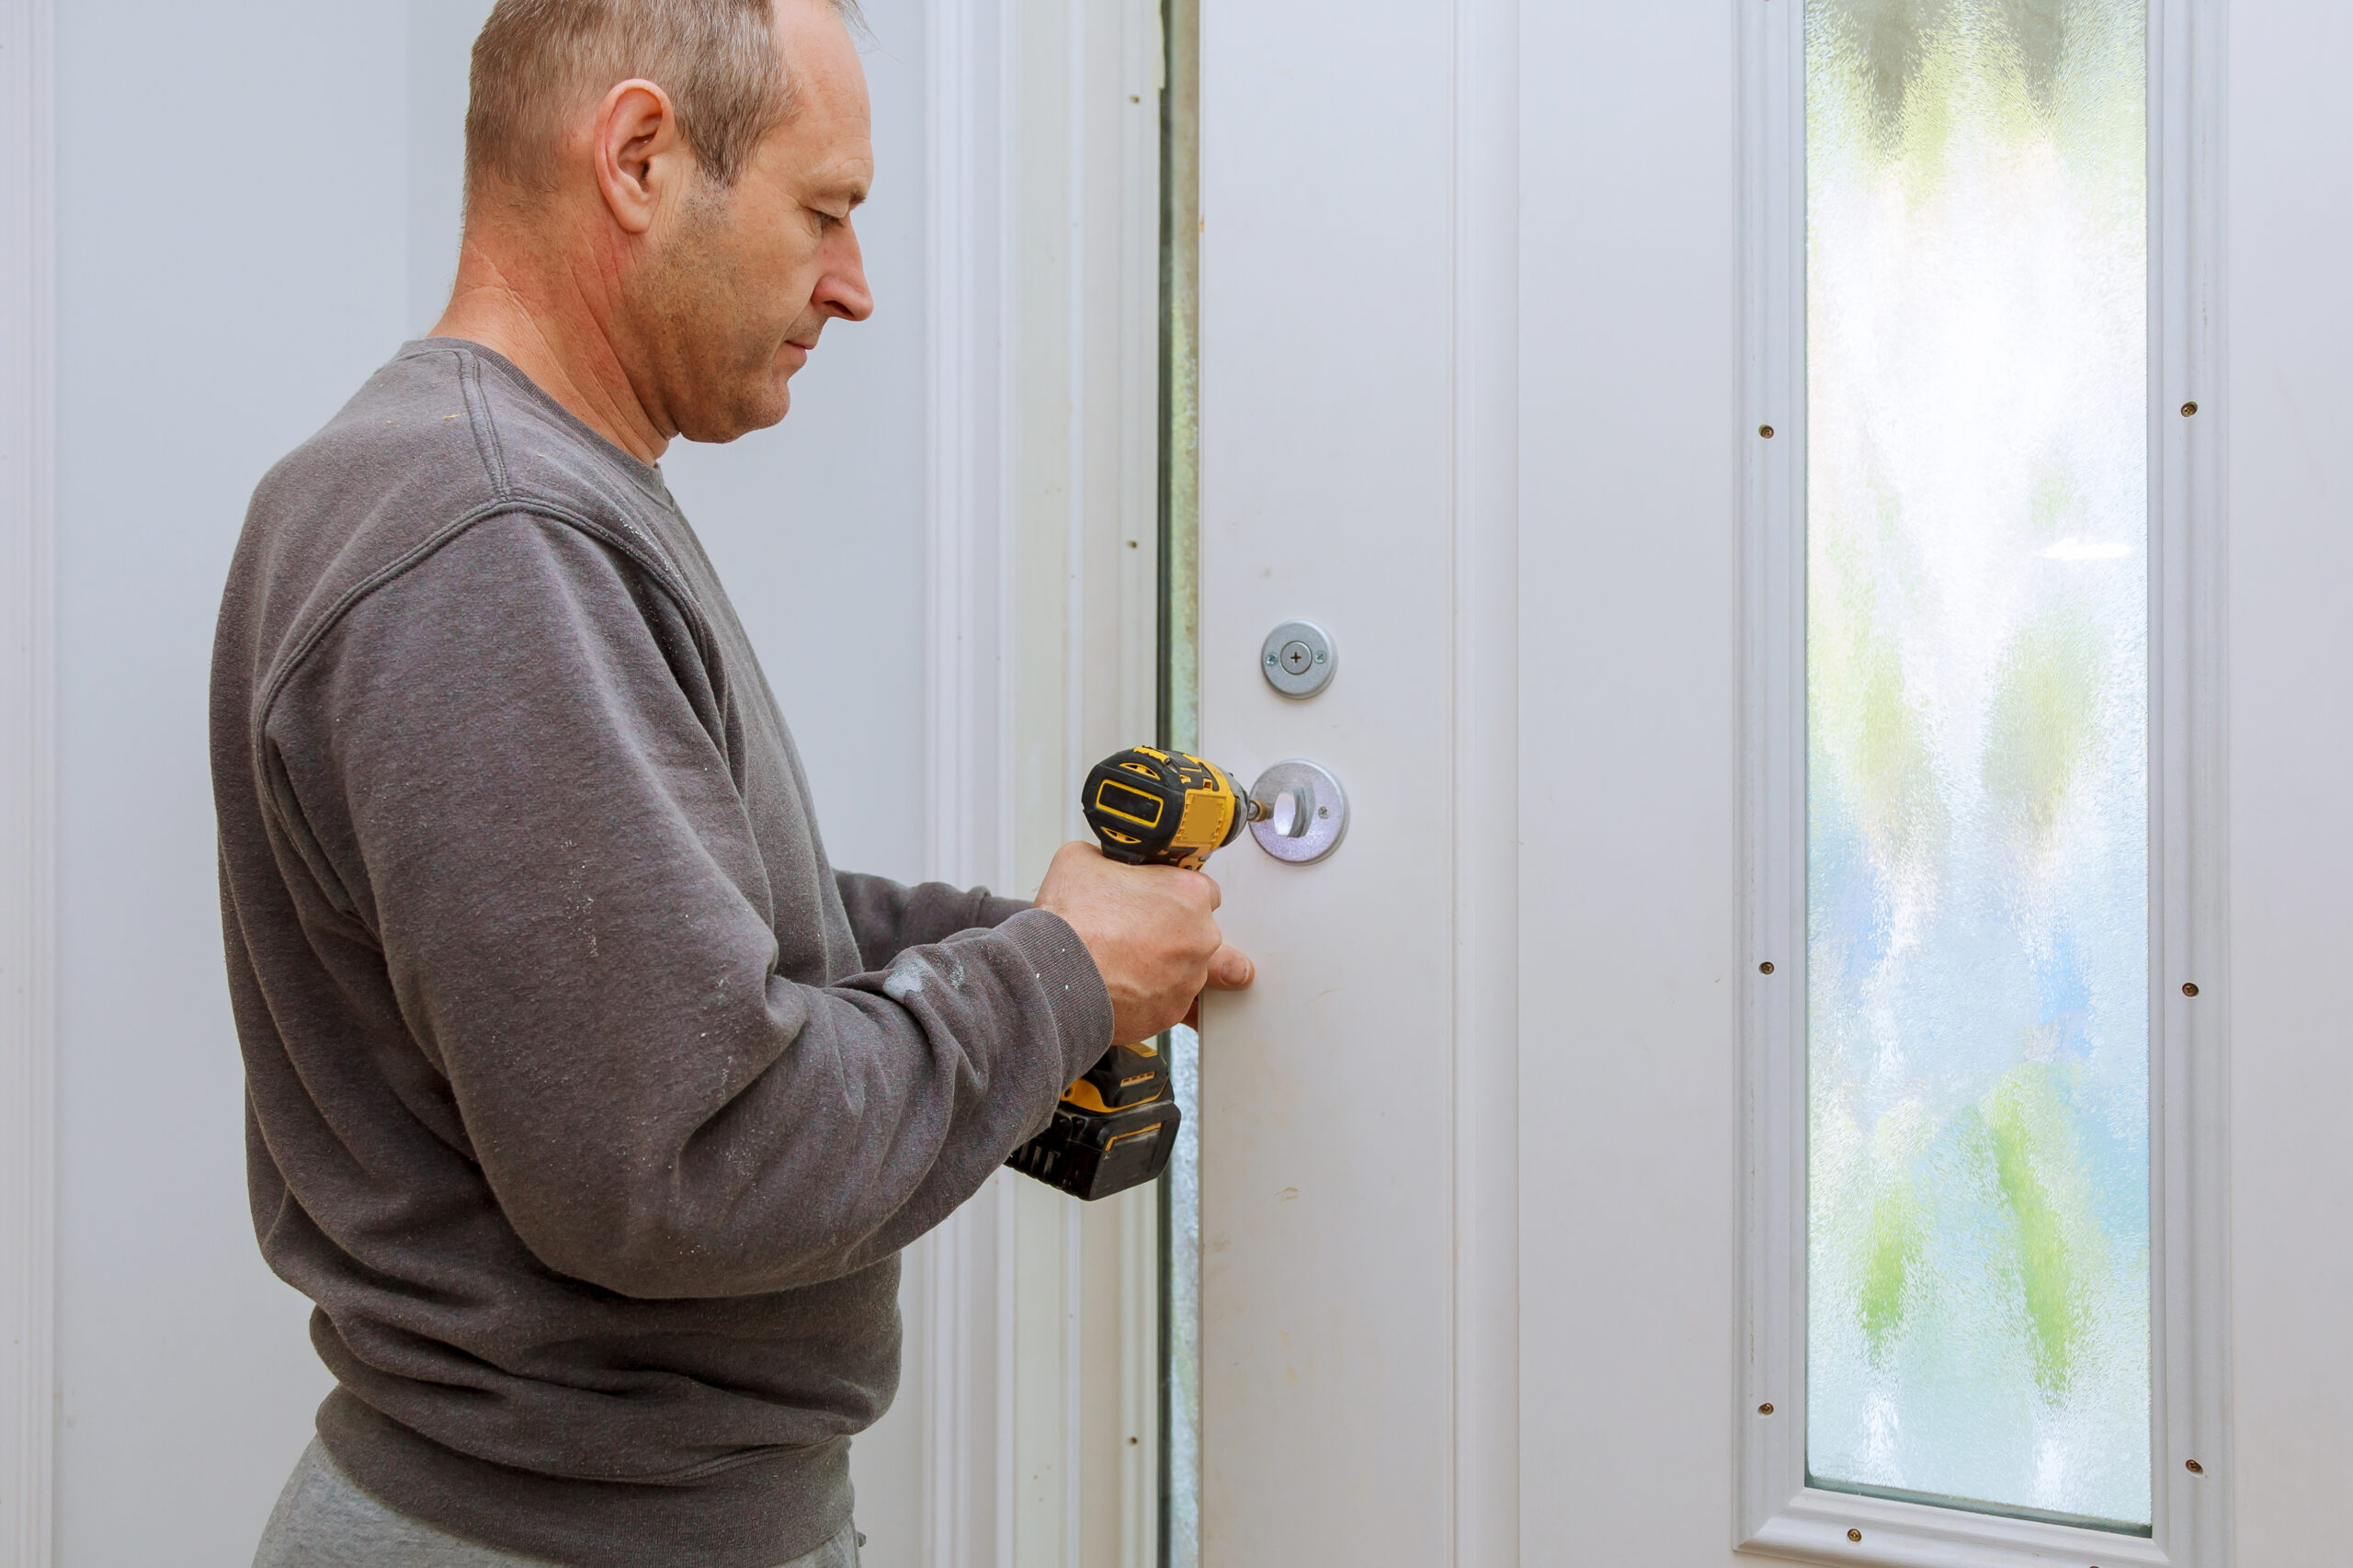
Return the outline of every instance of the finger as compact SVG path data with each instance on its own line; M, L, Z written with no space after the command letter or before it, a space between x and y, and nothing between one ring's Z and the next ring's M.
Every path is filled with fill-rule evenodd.
M1176 868L1172 873L1180 880L1177 884L1183 897L1189 902L1205 902L1208 910L1213 912L1219 905L1222 894L1213 880L1197 870Z
M1212 989L1237 990L1249 986L1255 979L1255 964L1249 957L1238 949L1229 944L1221 946L1213 956L1209 966L1208 983Z

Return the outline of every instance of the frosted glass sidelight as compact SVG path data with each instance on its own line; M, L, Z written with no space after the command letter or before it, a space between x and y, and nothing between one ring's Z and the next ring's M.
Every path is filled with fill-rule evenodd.
M1808 1464L1814 1484L2147 1533L2151 1514L2147 343L2145 4L2098 0L1807 0Z

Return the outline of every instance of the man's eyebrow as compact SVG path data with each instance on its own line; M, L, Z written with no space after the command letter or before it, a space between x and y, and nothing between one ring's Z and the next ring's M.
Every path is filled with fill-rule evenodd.
M871 176L861 176L852 170L845 169L832 178L822 181L818 188L823 195L845 201L853 209L863 204L869 197L871 184Z

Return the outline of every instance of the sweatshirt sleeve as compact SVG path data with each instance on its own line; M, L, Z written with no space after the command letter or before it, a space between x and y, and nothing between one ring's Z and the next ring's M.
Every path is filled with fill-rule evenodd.
M847 871L835 873L837 885L867 970L884 970L907 947L938 943L963 930L997 927L1029 905L1025 902L994 896L986 888L965 890L938 882L907 886L881 877Z
M975 931L973 895L906 892L891 960L836 987L804 986L777 974L778 941L764 915L767 872L730 765L727 727L673 603L632 562L563 523L512 515L481 522L361 598L304 657L266 713L267 753L288 850L376 940L410 1035L448 1082L469 1143L504 1214L549 1267L629 1296L657 1298L768 1293L845 1275L886 1257L942 1220L1049 1118L1060 1091L1110 1044L1110 1001L1084 946L1058 916L1031 909Z

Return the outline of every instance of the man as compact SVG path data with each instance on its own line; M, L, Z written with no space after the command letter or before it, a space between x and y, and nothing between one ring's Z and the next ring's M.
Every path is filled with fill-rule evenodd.
M215 657L212 726L228 964L247 1070L252 1206L270 1266L317 1301L312 1338L337 1381L259 1551L271 1568L554 1562L591 1568L833 1568L855 1562L847 1444L887 1408L898 1376L897 1252L970 1197L1112 1040L1143 1039L1180 1019L1205 984L1247 984L1249 961L1219 941L1214 885L1197 874L1118 867L1076 844L1057 855L1034 907L934 885L913 889L829 869L793 746L726 596L654 465L673 437L722 441L775 423L825 324L871 311L851 218L871 175L863 75L837 0L500 0L474 50L464 253L449 312L258 487L226 591Z

